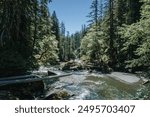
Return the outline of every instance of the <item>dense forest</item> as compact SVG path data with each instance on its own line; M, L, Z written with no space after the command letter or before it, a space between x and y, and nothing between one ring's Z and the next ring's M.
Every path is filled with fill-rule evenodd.
M150 75L150 0L93 0L90 7L90 13L85 15L89 18L88 25L89 26L83 25L80 30L74 34L70 34L65 28L65 24L58 19L56 11L49 11L48 4L51 4L52 0L0 0L0 76L20 75L38 68L38 67L42 65L48 66L58 65L62 62L66 62L72 60L79 59L83 62L89 64L89 63L98 66L100 71L116 71L133 72L142 71L146 76Z

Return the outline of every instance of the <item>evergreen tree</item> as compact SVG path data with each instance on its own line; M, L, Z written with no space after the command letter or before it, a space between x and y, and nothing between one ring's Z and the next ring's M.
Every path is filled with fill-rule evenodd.
M33 43L32 39L31 28L33 18L35 14L34 9L36 5L37 7L37 0L36 2L32 1L21 0L21 1L16 0L12 1L10 0L6 0L8 1L1 1L0 4L0 17L0 41L0 51L1 49L0 57L1 55L0 64L0 71L3 73L0 73L1 74L5 74L6 72L6 75L20 73L22 73L34 66L33 65L32 58L33 60L32 51Z
M51 33L51 25L50 20L48 14L48 1L50 0L36 0L32 1L22 0L20 1L16 0L10 1L12 0L8 0L4 1L1 1L0 4L0 38L0 51L1 49L0 57L1 55L0 64L0 73L2 76L11 75L18 75L24 73L29 70L36 67L37 66L37 62L38 58L44 58L43 54L47 53L48 52L51 52L57 54L55 50L57 48L50 45L45 45L45 43L50 42L54 43L52 45L55 45L54 37ZM44 51L47 48L49 48L46 52ZM49 59L48 56L44 59ZM50 56L52 55L49 53L49 57ZM49 47L51 46L51 50Z
M115 52L116 55L115 60L116 58L115 68L116 70L123 71L125 67L124 61L126 57L126 54L125 54L121 51L123 47L124 42L125 42L118 33L118 28L124 24L125 22L126 24L126 19L127 5L126 6L127 1L125 0L116 0L114 4L114 25L115 39L114 46L116 50L116 54Z
M62 61L60 50L61 52L60 48L61 49L60 45L61 47L60 38L60 34L59 21L57 17L55 10L52 14L52 22L53 20L52 32L55 36L57 41L58 41L58 45L56 46L58 46L58 50L59 56L60 61Z
M90 7L91 11L88 16L90 19L88 22L90 22L90 26L93 24L95 24L95 31L99 30L98 29L98 25L99 13L99 4L98 0L93 0L93 1Z
M53 21L51 18L51 17L48 11L48 7L43 7L43 5L45 4L41 3L41 12L38 25L38 40L36 41L35 52L35 56L38 61L40 64L41 65L53 64L57 62L58 60L58 55L57 57L58 52L58 48L57 45L58 41L57 41L55 36L52 31Z
M63 61L65 60L65 34L66 30L65 32L65 26L64 22L61 22L60 27L60 60Z
M103 68L107 63L108 65L108 57L106 53L107 49L107 44L106 42L107 36L105 36L104 29L102 28L103 26L103 20L102 15L103 13L101 12L101 16L100 14L100 10L101 11L103 11L103 8L100 8L104 5L100 5L99 6L98 1L93 1L91 8L91 14L91 19L94 23L89 27L88 26L86 34L81 41L81 59L85 60L85 61L93 63L98 67L103 69ZM92 14L96 14L94 15L92 15ZM96 7L93 7L94 6ZM93 17L94 16L96 17Z
M142 17L140 21L131 25L125 25L122 27L120 32L122 36L122 38L126 39L126 41L124 45L123 51L129 51L131 47L134 47L134 51L133 49L132 52L134 56L130 56L130 58L128 59L126 59L127 66L125 67L133 69L132 70L132 71L139 70L149 71L150 64L150 52L149 48L150 48L149 36L150 32L149 31L150 19L150 15L149 11L150 9L149 0L142 0L142 2L144 2L141 13Z
M90 18L89 22L91 22L90 27L94 29L89 31L93 31L91 32L95 34L95 35L93 38L92 36L93 42L91 43L94 48L95 46L95 50L93 51L92 52L90 55L91 58L93 58L93 60L97 60L98 59L99 49L98 38L98 34L99 28L98 30L99 26L98 22L99 18L99 4L98 0L93 0L93 1L90 8L91 10L91 11L88 16Z
M115 38L115 33L114 18L114 0L109 0L109 30L108 34L109 36L108 40L109 50L108 51L110 59L110 66L114 68L114 66L116 63L116 50L114 45L116 37Z

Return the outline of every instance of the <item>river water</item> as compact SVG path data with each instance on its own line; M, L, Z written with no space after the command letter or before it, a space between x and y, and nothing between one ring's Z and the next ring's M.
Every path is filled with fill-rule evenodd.
M123 83L113 78L107 77L106 75L98 73L89 73L86 71L79 71L77 72L73 72L73 75L59 78L52 79L51 81L45 81L47 91L45 92L48 94L54 93L58 91L68 92L67 93L72 96L64 99L75 100L119 100L140 99L149 99L150 93L150 87L148 86L142 85L141 81L133 84L129 84ZM58 74L61 74L61 72L58 72Z

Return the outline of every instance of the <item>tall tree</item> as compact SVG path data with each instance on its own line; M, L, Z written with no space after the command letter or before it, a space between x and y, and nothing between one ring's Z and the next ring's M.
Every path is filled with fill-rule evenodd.
M60 27L60 58L59 56L60 60L60 61L64 61L65 59L65 35L66 31L65 30L65 26L64 22L61 22Z
M41 1L40 6L40 11L41 11L39 15L41 16L39 16L38 25L38 31L37 29L38 34L38 38L36 42L35 51L36 49L35 54L35 56L39 63L43 65L44 63L44 65L49 64L53 64L57 62L58 60L58 55L57 57L58 52L58 48L57 45L58 41L56 39L55 35L54 35L52 30L53 22L53 21L48 10L48 9L49 8L44 6L48 6L42 2L44 1Z
M94 31L92 32L96 35L93 37L93 43L94 45L92 46L95 46L95 51L92 52L91 55L92 58L97 60L98 58L97 59L98 55L99 47L98 41L98 37L99 25L98 21L99 19L99 4L98 0L93 0L93 1L90 8L91 10L91 11L88 16L90 18L89 22L91 22L90 27L94 29L89 31Z
M108 51L110 59L110 66L113 67L114 67L114 66L116 62L116 60L115 62L116 58L115 54L116 56L116 51L114 46L115 40L115 33L114 18L114 0L109 0L109 30L108 34L109 36L108 40L109 50Z
M126 57L126 54L123 53L122 50L124 42L125 42L118 33L118 27L120 27L124 24L126 23L126 18L127 8L127 4L126 6L127 1L125 0L115 0L114 7L114 33L115 35L114 46L116 50L115 56L116 61L115 65L115 69L120 71L124 70L125 66L124 61Z
M104 10L104 0L99 0L99 20L102 20L103 18L104 13L103 15L104 11L103 13Z
M126 60L127 66L125 67L132 69L132 71L139 70L141 70L146 71L150 73L150 54L150 49L149 51L150 45L149 47L150 43L149 38L150 38L149 34L150 16L149 10L150 10L149 0L143 0L141 1L145 3L142 6L142 8L141 13L142 17L139 22L131 24L132 25L125 25L122 27L120 32L122 36L126 41L124 44L124 46L123 50L127 52L130 50L132 52L132 56L130 53L130 58L129 56ZM132 46L132 50L131 48Z
M102 25L103 19L103 13L101 12L105 11L103 9L102 1L96 1L94 0L92 3L91 7L91 11L89 15L92 22L93 22L90 27L87 28L86 34L81 41L81 58L89 62L95 63L96 65L101 67L102 66L108 61L108 56L106 54L106 50L107 52L106 45L107 47L106 40L105 42L107 36L105 35L104 30L102 27L102 26L104 23ZM102 4L99 4L100 3Z
M90 19L88 22L90 22L90 25L95 24L96 25L96 29L94 30L97 30L98 23L99 13L99 4L98 0L93 0L93 1L90 7L91 11L88 16Z
M60 38L60 34L59 21L57 17L55 10L52 14L52 22L53 20L52 32L56 37L57 42L58 40L58 46L57 44L58 48L59 57L60 61L62 59L61 56L60 49L61 49L60 45L61 47Z

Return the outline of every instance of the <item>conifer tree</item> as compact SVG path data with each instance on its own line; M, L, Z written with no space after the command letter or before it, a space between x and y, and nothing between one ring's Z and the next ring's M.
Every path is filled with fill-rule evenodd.
M55 36L57 41L58 41L58 46L57 44L58 48L59 58L61 62L62 57L61 59L61 55L60 51L61 47L59 46L61 46L60 39L60 34L59 21L57 17L55 10L52 14L52 22L53 20L52 32Z

